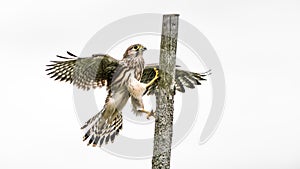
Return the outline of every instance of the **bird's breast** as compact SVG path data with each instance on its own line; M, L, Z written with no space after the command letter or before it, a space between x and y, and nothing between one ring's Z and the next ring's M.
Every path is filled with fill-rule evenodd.
M129 79L128 83L127 88L131 96L137 98L141 98L143 94L146 90L146 84L142 83L138 80L137 79L132 77L132 78Z

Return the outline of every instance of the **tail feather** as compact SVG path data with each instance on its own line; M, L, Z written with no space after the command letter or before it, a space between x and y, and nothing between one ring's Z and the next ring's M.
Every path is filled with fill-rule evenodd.
M110 135L108 134L105 139L105 144L109 144L108 143L110 139Z
M93 143L93 147L96 147L98 142L100 138L100 136L96 136L96 138L95 138Z
M102 137L99 143L100 148L102 144L103 144L105 137Z
M115 132L111 134L111 141L113 144L116 134L116 132Z
M85 123L81 128L82 129L86 128L88 126L94 122L98 117L99 119L102 112L101 110L100 112L95 115L87 121Z
M103 113L110 113L106 111L104 106L103 110L98 113L88 120L81 128L82 129L86 128L87 126L91 126L85 134L83 138L83 141L88 140L86 139L90 138L87 144L88 145L97 146L101 147L104 142L105 142L105 144L109 143L109 141L113 142L115 138L115 136L119 134L119 132L122 128L122 123L123 121L121 112L115 111L117 112L111 113L111 114L110 118L114 118L111 120L107 119L106 120L107 116L103 116Z
M83 137L83 141L85 141L88 137L89 139L90 134L90 130L89 129Z
M92 135L92 136L88 142L87 146L88 145L90 145L94 140L94 135Z

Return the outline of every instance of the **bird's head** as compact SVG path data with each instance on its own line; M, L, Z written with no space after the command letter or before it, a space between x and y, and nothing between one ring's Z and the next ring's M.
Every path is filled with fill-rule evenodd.
M123 58L133 57L142 56L143 52L143 51L147 50L147 48L140 44L133 44L135 45L130 45L132 46L128 47L123 56Z

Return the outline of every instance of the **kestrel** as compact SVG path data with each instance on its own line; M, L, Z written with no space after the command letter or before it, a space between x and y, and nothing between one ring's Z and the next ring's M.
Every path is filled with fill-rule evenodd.
M144 113L146 113L148 118L153 115L153 111L149 111L145 110L142 98L145 94L150 95L154 94L157 88L159 79L159 64L145 66L143 57L143 53L147 48L139 44L129 46L124 54L122 59L118 60L106 54L95 54L90 57L80 58L69 52L67 52L70 57L56 56L65 60L59 61L50 61L54 63L46 66L50 67L45 70L50 72L47 74L56 80L64 81L72 83L79 88L86 90L93 88L105 86L108 93L102 110L89 119L80 129L89 128L83 138L83 142L89 138L88 145L101 146L105 141L106 145L109 141L113 142L116 136L122 128L122 109L130 98L133 109L133 112L137 115ZM183 70L176 68L175 77L175 86L177 91L185 92L184 87L193 88L197 85L200 85L205 76L209 75L210 71L203 73L196 73Z

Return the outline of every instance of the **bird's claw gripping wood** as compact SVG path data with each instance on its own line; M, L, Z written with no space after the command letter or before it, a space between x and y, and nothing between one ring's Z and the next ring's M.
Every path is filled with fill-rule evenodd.
M159 76L158 77L159 73L160 72L156 69L158 68L154 68L155 74L156 72L155 77L145 86L147 87L151 86L155 81L156 80L157 80Z
M147 112L147 119L149 120L151 116L155 118L154 115L154 111L152 109L151 112Z
M139 111L142 111L140 112L146 113L147 117L148 121L152 115L153 118L154 116L154 112L152 109L151 112L143 109Z

